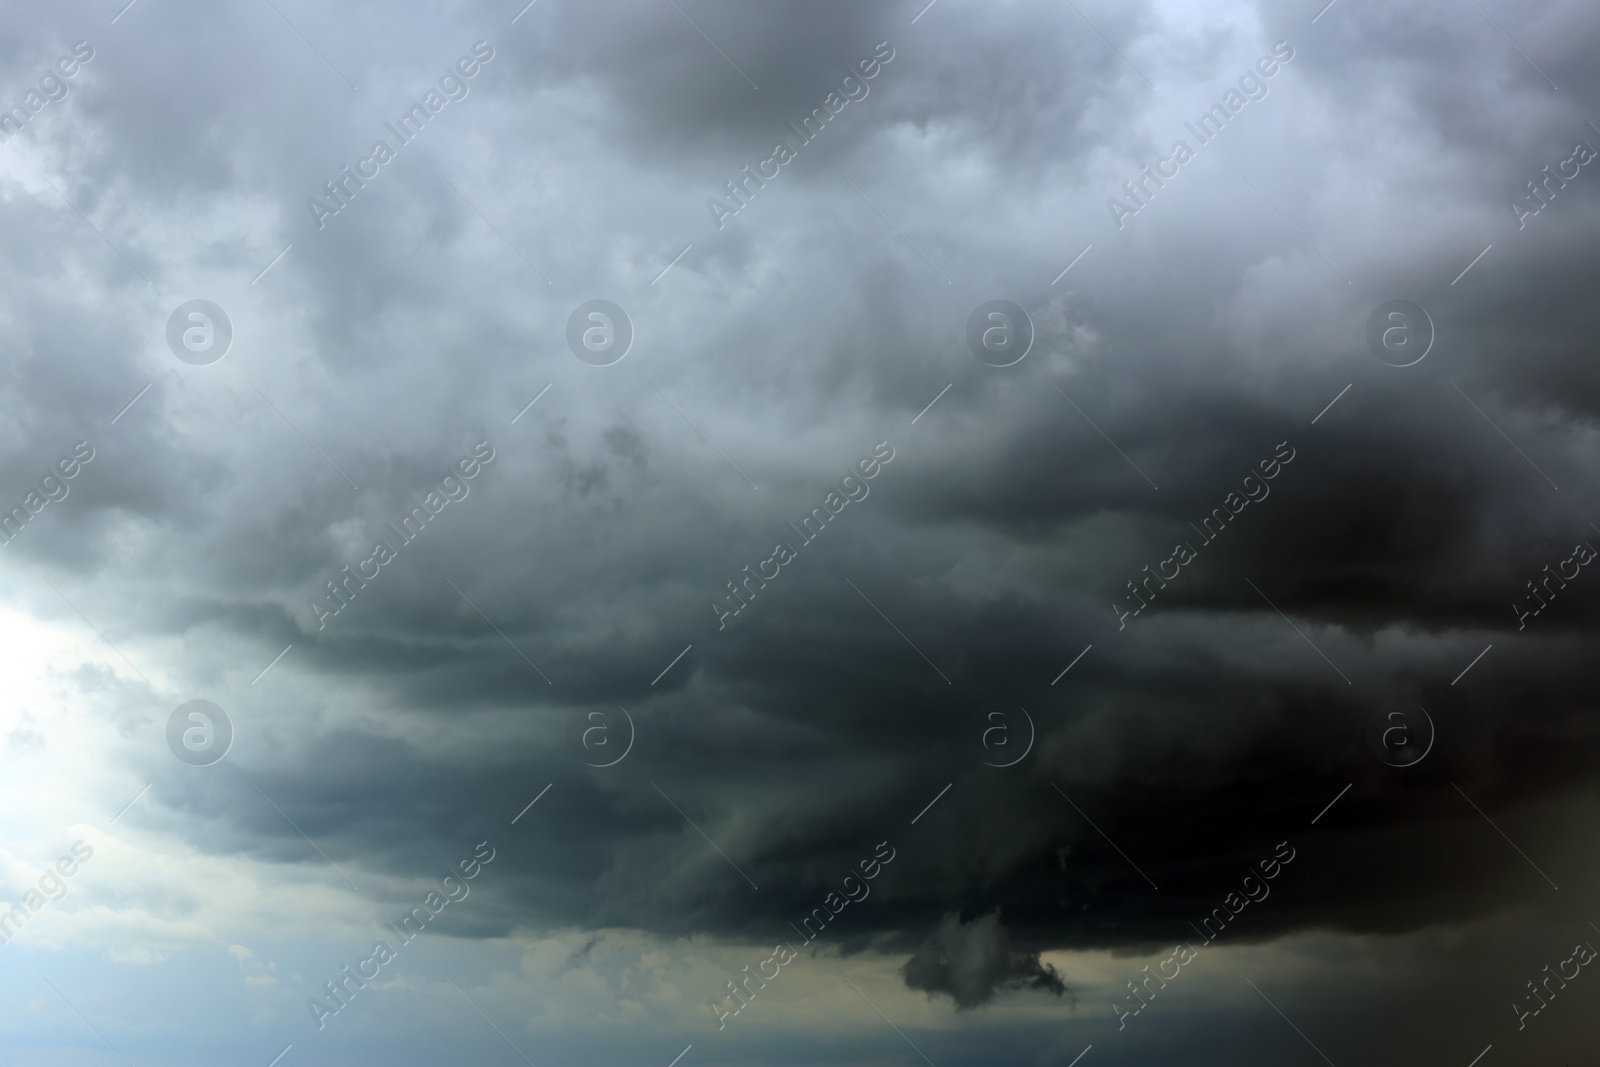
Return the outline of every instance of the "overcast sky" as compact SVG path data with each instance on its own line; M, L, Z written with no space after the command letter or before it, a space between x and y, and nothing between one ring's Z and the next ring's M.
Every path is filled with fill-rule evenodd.
M1590 1054L1600 979L1584 973L1600 937L1595 639L1600 206L1600 15L1579 0L1197 2L576 0L347 5L72 0L13 11L0 38L0 678L0 1060L25 1065L905 1065L1568 1064Z

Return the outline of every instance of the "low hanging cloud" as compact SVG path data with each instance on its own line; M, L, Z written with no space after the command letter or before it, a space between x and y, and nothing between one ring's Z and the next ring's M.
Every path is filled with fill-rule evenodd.
M998 992L1040 988L1061 997L1070 995L1059 971L1041 961L1040 954L1014 947L997 910L964 924L956 912L947 913L900 970L908 988L952 997L958 1010L969 1010L990 1002Z
M906 1063L902 1034L942 1067L1109 1060L1214 1065L1290 1061L1295 1026L1335 1063L1455 1062L1587 1062L1588 1020L1566 996L1522 1030L1505 1006L1588 928L1577 906L1598 890L1600 579L1565 568L1597 525L1600 146L1600 7L1575 1L1135 0L745 4L724 0L346 5L58 0L8 22L0 83L0 478L4 707L0 711L0 908L20 902L81 835L98 857L5 946L0 999L49 1007L0 1018L0 1044L75 1063L89 1022L134 1063L330 1063L503 1062L506 1037L541 1062L729 1064ZM306 1002L480 840L500 848L492 877L439 917L393 975L320 1032ZM1129 960L1196 935L1222 909L1226 938L1119 1038ZM757 961L844 895L813 958L773 979ZM214 764L195 765L193 701L227 714ZM774 983L734 1027L705 1008ZM884 441L868 498L840 481ZM468 487L462 457L480 440L494 463ZM849 895L875 847L896 860ZM1297 856L1267 887L1263 860Z

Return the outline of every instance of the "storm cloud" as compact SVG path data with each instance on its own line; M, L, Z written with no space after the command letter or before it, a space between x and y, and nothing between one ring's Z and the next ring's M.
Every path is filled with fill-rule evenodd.
M943 916L938 929L925 940L902 968L908 988L949 995L958 1008L969 1009L990 1001L998 991L1028 988L1043 989L1060 996L1068 993L1060 975L1052 966L1041 964L1038 953L1029 954L1012 948L997 911L965 923L954 912Z
M1037 1062L1235 1063L1311 1055L1390 1065L1494 1050L1554 1064L1584 1045L1581 980L1518 1027L1529 981L1586 937L1600 720L1594 707L1596 331L1600 20L1582 3L1089 3L458 2L411 10L74 1L18 14L2 40L0 246L0 487L7 678L0 909L23 906L0 1042L72 1057L88 1020L136 1062L200 1063L280 1051L306 1063L506 1056L585 1062L857 1062ZM497 858L323 1029L306 1006L480 844ZM76 839L97 857L43 910L24 898ZM1193 947L1178 976L1138 988L1179 943Z

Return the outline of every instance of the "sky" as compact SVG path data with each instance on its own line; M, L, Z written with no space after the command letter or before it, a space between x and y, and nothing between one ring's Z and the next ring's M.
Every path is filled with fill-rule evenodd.
M71 0L13 10L0 48L0 550L0 1049L16 1065L768 1066L1567 1065L1594 1045L1600 884L1595 558L1600 244L1600 15L1579 1L910 0L358 3Z

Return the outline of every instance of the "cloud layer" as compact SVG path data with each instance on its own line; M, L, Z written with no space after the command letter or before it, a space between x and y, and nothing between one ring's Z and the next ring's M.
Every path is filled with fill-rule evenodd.
M118 1045L171 1064L282 1049L312 1064L382 1051L404 1065L455 1047L509 1054L478 1013L534 1060L690 1055L720 1062L901 1062L886 1016L939 1064L1163 1055L1194 1064L1307 1053L1243 979L1349 1059L1414 1063L1413 1030L1461 1035L1463 1063L1492 1041L1558 1062L1579 1038L1560 1001L1522 1032L1502 1005L1587 927L1570 905L1593 880L1592 577L1562 564L1597 543L1593 278L1600 211L1576 145L1600 146L1599 22L1585 5L1268 5L1151 0L1136 5L659 3L220 8L182 0L110 10L72 1L16 20L0 102L26 116L0 148L0 325L6 337L0 500L13 502L0 624L9 637L4 907L80 836L97 857L4 951L26 955L9 1041L59 1052L83 1038L44 974ZM320 1030L304 1002L482 841L499 858L409 958ZM1110 1007L1220 906L1238 917L1126 1031ZM193 767L168 747L172 709L201 698L223 707L233 732L223 759ZM1375 312L1395 299L1421 306L1419 363L1368 347ZM780 940L799 956L724 1029L713 1009ZM1258 903L1227 903L1281 842L1297 855ZM996 324L1032 338L1020 362L980 357L968 340ZM824 904L881 844L897 856L848 908ZM1436 990L1381 1013L1367 974L1407 975ZM199 989L216 1024L189 1025L140 998ZM80 446L94 451L60 497L40 480ZM228 328L176 313L194 300L220 307ZM1370 1010L1383 1024L1358 1045L1348 1023ZM1026 320L972 317L1002 299Z

